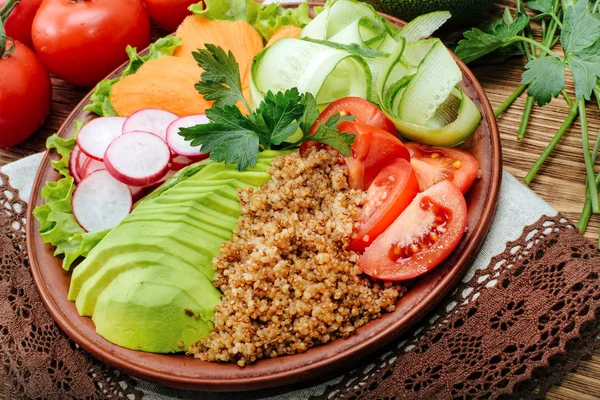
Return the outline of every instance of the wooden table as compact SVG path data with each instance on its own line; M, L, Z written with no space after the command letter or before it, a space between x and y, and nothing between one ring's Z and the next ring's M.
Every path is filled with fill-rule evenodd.
M572 220L577 222L584 200L585 178L585 168L581 145L580 125L577 121L566 134L531 185L532 189L551 205ZM504 167L519 179L522 180L568 114L568 106L561 98L553 100L550 104L542 108L535 107L532 116L526 138L519 142L516 137L526 96L522 95L498 120L503 148ZM53 101L51 113L43 127L24 143L8 150L0 150L0 166L38 152L45 150L45 139L59 128L65 118L89 90L71 85L57 78L53 78ZM566 375L560 386L552 388L548 394L547 399L600 399L600 349L598 349L591 360L583 361L575 372ZM473 67L474 72L485 90L493 107L498 107L514 90L520 83L524 60L516 59L502 65ZM593 142L600 127L600 110L590 103L588 111L590 142ZM600 215L592 216L586 236L589 240L598 241L600 222ZM514 6L513 0L502 0L501 5ZM159 37L163 34L157 28L153 32L153 37ZM569 77L568 92L574 93L572 82ZM495 12L501 11L499 6Z

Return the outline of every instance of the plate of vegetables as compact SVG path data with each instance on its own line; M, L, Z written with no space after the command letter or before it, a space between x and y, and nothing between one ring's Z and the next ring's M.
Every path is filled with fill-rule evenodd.
M93 356L129 374L165 385L202 390L248 390L282 385L320 376L380 347L401 335L437 304L469 268L492 222L501 180L500 142L494 116L483 90L470 71L440 41L429 36L451 17L447 12L428 13L407 24L354 0L331 0L325 4L270 4L208 1L190 8L196 15L186 18L174 35L158 40L142 53L128 47L130 61L101 82L69 116L59 132L48 140L48 150L36 177L28 211L27 240L33 276L46 306L63 331Z

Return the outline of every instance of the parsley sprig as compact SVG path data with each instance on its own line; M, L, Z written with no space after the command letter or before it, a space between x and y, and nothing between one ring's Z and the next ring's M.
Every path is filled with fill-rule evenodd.
M339 132L336 128L339 122L353 118L335 115L324 124L320 124L313 134L309 134L319 115L315 97L310 93L300 94L296 88L276 93L269 91L256 109L252 111L243 94L239 66L231 52L226 53L223 49L207 43L206 48L193 53L195 59L204 71L195 87L207 100L215 100L213 107L205 111L210 123L180 129L180 134L195 147L202 146L203 152L210 152L210 159L235 165L241 171L256 164L258 153L263 150L293 148L306 141L317 141L332 147L344 156L349 156L355 135ZM299 129L302 135L297 141L286 143ZM235 104L241 102L249 113L245 114Z
M472 62L482 57L497 53L506 53L516 45L521 46L521 54L525 54L527 61L520 86L496 111L496 116L500 115L528 88L527 99L517 137L523 139L534 103L541 107L549 103L552 99L562 95L569 106L569 112L562 125L525 178L525 182L529 184L539 171L542 165L578 116L581 122L582 147L586 170L586 202L578 224L579 229L583 233L587 226L591 213L600 213L600 202L598 193L600 182L600 173L595 176L594 166L600 145L600 132L597 137L593 152L590 153L586 107L586 102L594 95L600 107L600 30L599 0L591 3L587 0L532 0L527 3L528 8L538 13L534 17L529 17L521 0L517 0L517 17L513 19L510 10L506 10L503 18L493 23L491 29L483 30L475 29L465 32L465 39L458 43L456 54L467 62ZM565 88L565 78L567 69L571 72L575 86L575 99L571 99ZM530 26L531 21L540 21L542 34L541 42L534 39ZM560 42L563 55L558 54L551 49Z

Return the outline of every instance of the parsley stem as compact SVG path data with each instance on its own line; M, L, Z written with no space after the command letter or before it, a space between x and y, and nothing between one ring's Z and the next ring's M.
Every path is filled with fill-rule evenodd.
M533 39L523 36L518 35L513 38L512 42L514 43L516 41L520 40L528 43L540 49L549 55L560 58L558 54L557 54L546 46L538 42Z
M577 225L578 230L583 234L586 230L592 213L592 209L589 191L590 188L586 184L586 200L579 218ZM592 163L595 164L598 152L600 151L600 131L599 131L596 138L594 148L592 155ZM600 183L600 173L598 173L595 179L595 183L596 191L600 190L599 189Z
M546 148L534 164L524 180L528 186L537 174L545 161L550 155L562 137L566 132L576 118L578 114L578 107L576 103L574 103L570 110L569 114Z
M528 85L522 84L500 105L500 106L494 113L496 118L498 117L508 109L520 95L524 92Z
M525 135L530 118L534 103L534 99L532 96L528 96L525 105L519 129L517 135L517 140L522 140L525 136Z
M600 213L600 202L598 196L598 191L593 189L596 187L595 180L594 166L592 161L592 157L590 153L589 143L588 128L585 99L581 98L578 102L579 111L581 123L582 147L586 169L587 185L592 207L592 211L596 214Z
M542 20L543 23L545 17L551 17L551 21L552 19L562 30L562 23L558 17L558 16L552 13L544 13L531 17L530 19L535 21L536 20Z
M564 88L561 92L561 93L563 97L567 103L570 109L571 106L572 108L572 101L570 97Z
M596 0L596 1L592 10L592 13L596 13L597 12L600 1L600 0Z

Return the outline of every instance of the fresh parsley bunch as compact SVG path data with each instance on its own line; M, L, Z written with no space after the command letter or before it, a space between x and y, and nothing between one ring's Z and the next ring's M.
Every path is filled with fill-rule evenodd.
M339 132L336 128L339 122L353 118L334 116L324 124L320 124L317 130L309 137L309 133L319 115L314 96L309 93L300 94L296 88L276 93L269 91L256 109L252 110L243 95L239 66L231 52L226 53L222 48L208 43L206 48L193 53L195 59L203 70L200 81L194 86L206 99L215 101L211 109L206 110L206 115L211 123L180 129L180 134L194 146L202 146L203 152L210 152L210 159L235 165L241 171L256 164L258 153L263 150L274 149L293 148L306 141L316 141L329 145L345 156L349 156L355 135ZM283 143L294 135L299 129L302 134L301 138L293 143ZM237 103L245 107L246 114L242 113Z
M586 100L590 100L593 94L600 105L600 21L600 1L576 0L533 0L528 2L526 6L539 13L533 17L529 17L521 0L517 0L517 17L513 18L509 10L505 11L503 18L492 24L493 28L485 31L474 28L464 33L465 40L460 40L455 53L467 63L496 52L505 52L516 44L520 45L527 59L521 85L496 111L496 116L501 115L516 99L522 92L528 89L526 103L517 137L523 139L534 103L541 107L562 94L569 107L569 113L562 125L525 178L527 185L531 182L562 137L579 115L581 123L582 150L586 167L586 202L578 224L579 229L583 233L587 226L591 212L600 213L600 203L598 193L600 182L600 173L595 176L594 166L600 146L600 132L593 150L590 154L586 108ZM571 99L565 88L565 77L567 69L571 72L575 86L575 99ZM540 21L542 34L541 41L537 41L533 35L530 26L531 21ZM563 55L558 54L551 49L560 42Z

